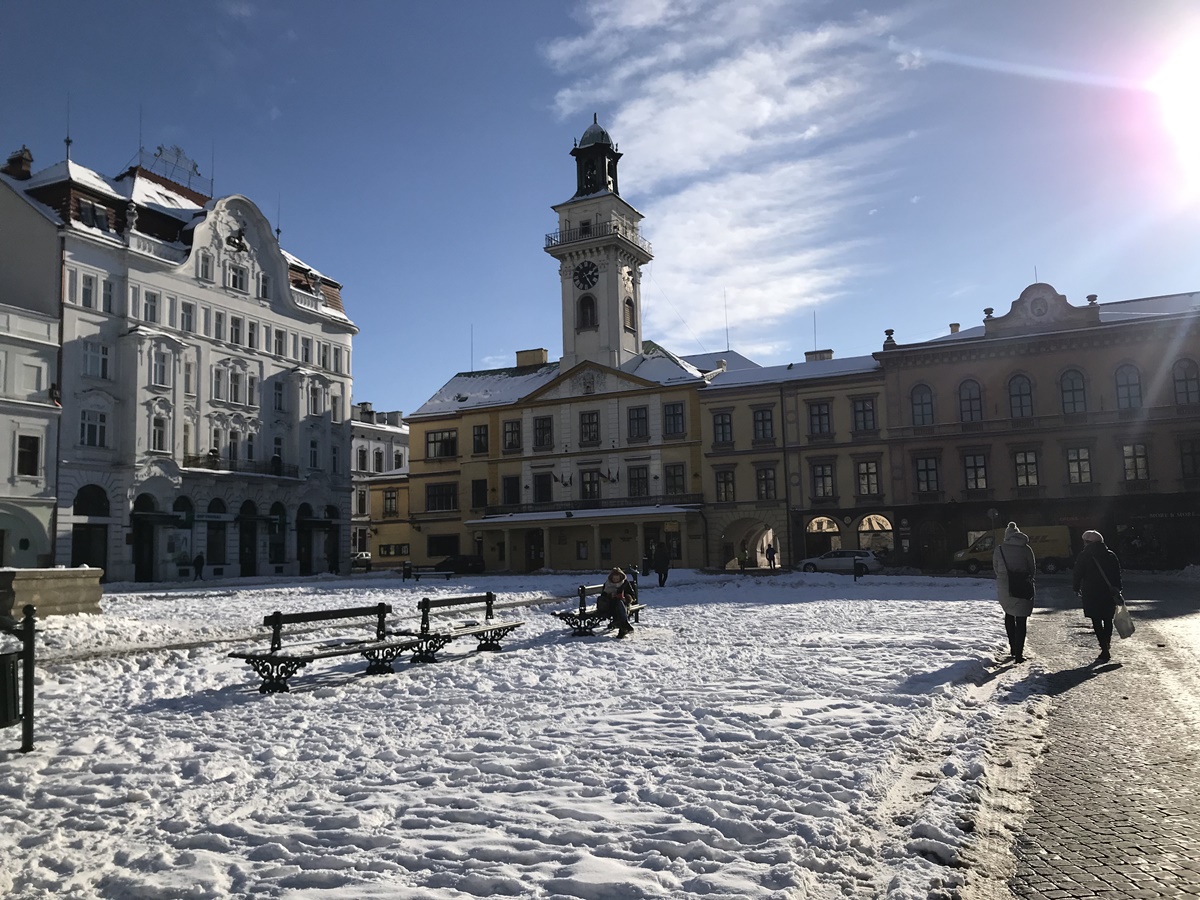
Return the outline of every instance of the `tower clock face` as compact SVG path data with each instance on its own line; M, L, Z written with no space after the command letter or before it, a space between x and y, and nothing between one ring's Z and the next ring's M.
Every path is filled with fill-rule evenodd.
M584 261L575 267L573 275L573 281L578 290L588 290L594 287L598 279L598 268L592 261Z

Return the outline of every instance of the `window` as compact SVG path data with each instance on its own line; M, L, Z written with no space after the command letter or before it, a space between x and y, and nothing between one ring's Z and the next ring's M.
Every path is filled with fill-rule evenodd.
M194 333L195 329L195 306L193 302L181 302L180 315L180 329L185 332Z
M826 401L808 403L809 423L809 435L815 435L832 434L831 404Z
M169 386L169 380L168 357L166 352L159 350L152 351L152 384L159 386Z
M241 373L237 372L231 372L229 376L229 398L232 403L242 403L242 393L243 377Z
M158 415L152 418L151 433L151 450L161 452L166 450L166 418Z
M230 318L230 342L238 345L242 345L243 320L239 317L234 316Z
M626 298L624 302L624 328L631 331L636 330L636 318L634 301L630 298Z
M921 493L936 492L940 490L940 485L938 461L937 457L919 457L915 459L916 477L916 490Z
M309 337L302 337L300 343L301 352L300 355L300 361L307 364L312 362L312 339Z
M673 463L664 465L665 493L669 495L677 495L687 493L687 488L685 474L685 465L681 463Z
M359 488L356 492L356 515L364 516L368 514L367 490Z
M320 464L319 457L319 441L315 440L310 440L309 453L309 468L319 468Z
M198 257L199 276L203 281L213 282L213 258L208 252L201 252Z
M102 297L103 311L107 313L113 313L114 309L114 286L110 281L106 280L102 282Z
M38 476L40 472L41 440L39 436L29 435L18 435L17 444L16 474L26 476Z
M550 449L553 445L553 421L551 416L543 416L533 418L533 427L534 431L533 438L535 449Z
M1137 409L1142 407L1142 401L1140 378L1140 374L1136 367L1127 364L1119 367L1115 372L1118 409Z
M1016 481L1017 487L1033 487L1039 485L1039 479L1037 453L1033 451L1017 451L1014 456Z
M771 409L757 409L753 411L753 439L756 441L774 441L773 412Z
M110 375L109 366L109 348L105 345L89 341L83 341L84 355L84 375L96 378L108 379Z
M599 499L600 495L600 474L598 470L585 470L580 473L580 495L583 500Z
M257 377L253 375L248 375L246 382L246 404L249 406L257 406ZM333 421L340 421L336 417Z
M961 384L959 390L960 422L977 422L983 419L982 393L978 382L968 379Z
M501 477L501 502L505 505L515 505L521 503L520 492L520 476L506 475Z
M1068 480L1070 484L1084 484L1091 483L1092 479L1090 464L1090 448L1081 447L1079 448L1067 448L1066 453Z
M457 510L457 485L453 483L436 483L426 485L426 510L431 511L450 511Z
M212 372L212 399L221 400L225 399L225 370L218 368L214 368Z
M852 401L852 407L854 427L854 431L859 432L877 431L877 427L874 402L874 398L860 398Z
M643 440L649 438L648 407L642 406L629 408L627 413L628 435L628 440Z
M365 472L368 470L368 451L366 447L358 447L356 455L356 471Z
M384 468L384 454L381 448L373 451L373 471L377 473L383 472Z
M586 540L576 541L576 556L577 560L588 560L589 545Z
M550 472L538 472L533 475L533 503L547 503L552 501L553 496L552 477Z
M245 445L246 449L245 454L247 460L252 462L255 458L255 434L249 433L246 438ZM332 456L331 460L333 473L337 474L339 470L338 465L337 445L332 446Z
M157 323L159 320L159 294L155 292L145 291L143 297L144 297L143 308L143 321L150 323Z
M877 461L861 461L856 464L857 485L859 496L879 496L879 477Z
M329 344L325 343L320 343L318 346L318 362L320 367L327 370L330 368L329 363Z
M834 467L832 463L815 463L811 465L812 487L812 495L814 499L830 499L836 497L834 475Z
M1123 446L1124 473L1126 481L1142 481L1149 480L1148 457L1146 445L1138 443L1136 444L1128 444Z
M244 293L248 293L248 272L245 266L230 264L228 268L229 280L228 287L236 291Z
M96 279L94 275L83 275L81 280L80 305L85 308L91 309L95 307Z
M308 414L314 416L321 415L323 411L322 396L322 390L319 386L311 385L308 391Z
M273 406L275 411L285 411L285 387L282 382L276 381L273 386Z
M271 279L269 275L265 273L259 273L257 277L257 297L263 299L269 299L271 295Z
M195 396L194 363L190 361L185 361L183 365L184 377L184 394L190 396Z
M756 499L761 501L776 500L776 473L775 468L763 467L756 469Z
M273 336L273 351L274 355L282 357L286 355L286 332L282 329L274 329Z
M577 329L597 328L596 302L594 298L590 296L583 296L578 300Z
M1086 413L1086 396L1084 378L1080 372L1072 369L1063 373L1060 380L1060 390L1063 413L1069 415Z
M650 479L648 466L641 465L627 467L627 496L632 497L646 497L650 495Z
M472 435L472 453L487 453L489 448L489 426L485 424L473 426Z
M80 444L84 446L99 447L106 447L107 418L105 413L84 409L81 413Z
M247 347L251 349L258 349L258 323L254 322L249 322L247 325Z
M457 456L457 430L444 430L442 431L431 431L426 434L426 459L445 458L452 458Z
M600 443L599 413L596 411L588 411L580 413L580 445L594 445Z
M225 339L225 316L223 312L217 311L214 315L213 335L214 339L224 341Z
M521 424L521 420L508 420L503 423L503 449L506 451L516 451L520 450L522 445Z
M1200 404L1200 369L1194 361L1185 359L1177 361L1173 368L1174 392L1176 405L1191 405Z
M672 402L663 404L664 428L664 435L677 437L685 434L684 404L680 402Z
M402 451L396 450L393 456L393 469L401 469L404 465L404 456Z
M482 508L487 506L488 496L488 484L486 479L473 479L471 486L471 504L472 508Z
M386 517L394 517L398 515L398 490L393 488L391 489L385 489L383 493L383 515Z
M728 444L733 443L732 414L725 412L713 413L713 440L714 444Z
M79 218L82 224L104 231L108 231L108 211L105 206L81 199L79 203Z
M934 422L934 408L932 392L927 385L918 385L913 388L910 396L912 420L913 426L932 426Z
M281 437L275 437L273 440L273 459L278 459L282 464L283 458L283 441Z
M1181 473L1184 478L1195 478L1200 477L1200 441L1194 440L1182 440L1180 444L1181 464Z
M965 477L965 486L967 490L982 490L987 488L986 457L981 454L968 454L963 457L963 462Z
M734 502L736 498L735 485L735 474L733 470L718 470L714 473L715 477L716 502Z
M1030 380L1025 375L1017 375L1010 379L1008 387L1009 392L1010 414L1011 418L1027 418L1033 416L1033 403L1032 386Z

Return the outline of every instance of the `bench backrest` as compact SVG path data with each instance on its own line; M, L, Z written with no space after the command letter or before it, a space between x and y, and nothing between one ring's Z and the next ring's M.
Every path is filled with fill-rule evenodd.
M386 616L393 610L389 604L380 603L374 606L370 606L330 610L320 610L286 614L278 610L263 618L263 626L272 627L271 652L277 652L281 647L281 630L284 625L306 623L372 616L376 617L376 638L381 641L386 635Z
M485 606L485 619L490 621L493 617L494 593L490 592L485 594L434 598L422 598L417 605L422 614L421 631L424 635L429 632L429 614L432 609L460 606L481 605Z

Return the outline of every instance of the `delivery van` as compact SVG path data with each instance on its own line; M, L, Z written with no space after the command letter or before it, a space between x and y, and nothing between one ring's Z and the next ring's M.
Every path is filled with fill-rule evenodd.
M1070 532L1067 526L1028 526L1021 529L1029 538L1029 545L1035 555L1038 566L1042 571L1049 574L1072 566L1074 556L1072 549ZM973 574L983 569L991 568L994 548L1004 539L1004 529L995 529L977 538L967 549L954 552L952 567Z

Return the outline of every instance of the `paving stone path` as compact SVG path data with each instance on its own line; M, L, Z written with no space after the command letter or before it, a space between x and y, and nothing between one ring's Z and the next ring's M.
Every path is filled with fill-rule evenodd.
M1047 900L1078 898L1200 898L1200 659L1166 625L1169 620L1200 610L1196 586L1138 584L1127 579L1127 591L1138 628L1134 638L1121 642L1114 633L1112 662L1095 666L1098 648L1088 620L1083 618L1067 582L1039 586L1040 602L1049 605L1030 619L1030 648L1044 674L1036 687L1052 697L1045 752L1035 766L1029 786L1031 809L1015 844L1016 868L1007 885L1014 897Z

